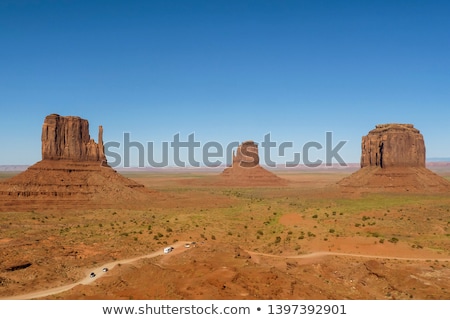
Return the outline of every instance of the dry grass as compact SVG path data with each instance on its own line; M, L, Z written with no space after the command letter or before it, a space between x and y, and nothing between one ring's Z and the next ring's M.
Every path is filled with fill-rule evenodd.
M186 186L179 182L184 179L208 179L209 174L153 174L134 173L126 175L163 196L164 201L156 199L140 210L133 210L109 208L91 210L74 208L69 210L45 208L31 212L0 212L0 244L3 259L0 263L0 296L7 296L15 293L47 288L79 279L89 267L118 259L142 255L177 241L188 240L240 247L250 251L278 255L296 255L320 250L353 253L445 258L450 256L450 196L440 195L370 194L357 197L344 197L326 187L346 174L283 174L293 182L289 187L269 187L247 188ZM3 270L24 261L33 263L29 269L11 273Z

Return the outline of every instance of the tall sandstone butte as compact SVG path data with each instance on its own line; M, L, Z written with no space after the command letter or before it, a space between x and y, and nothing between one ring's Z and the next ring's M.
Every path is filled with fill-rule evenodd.
M260 164L259 163L258 146L254 141L248 140L239 145L236 151L233 155L233 167L238 166L244 167L248 168L255 167Z
M370 131L367 135L362 138L362 144L361 167L376 166L383 168L398 167L425 167L425 148L424 139L421 133L411 124L382 124L376 126L376 128Z
M369 132L368 135L362 137L361 149L361 168L349 176L339 181L338 185L348 192L376 191L389 192L450 192L450 182L425 167L426 151L423 135L411 124L381 124Z
M89 133L89 124L87 120L74 116L61 116L57 114L51 114L46 117L42 129L42 134L41 138L42 144L42 160L61 160L84 161L106 162L106 157L104 153L103 138L103 129L100 125L99 132L98 143L91 139Z
M42 160L29 167L27 170L0 183L0 212L3 208L20 210L24 207L35 206L61 205L66 206L102 206L111 204L128 206L133 205L139 205L139 201L148 201L150 192L143 185L122 176L107 164L103 142L103 130L100 125L98 143L89 137L89 121L76 116L61 116L54 113L45 118L42 130ZM71 202L59 201L60 200L71 200ZM28 201L29 199L38 201Z
M225 169L220 175L221 183L227 185L250 186L273 186L286 185L287 182L273 173L260 166L259 161L260 161L258 153L258 146L255 142L248 140L239 145L235 153L233 153L233 159L232 166Z

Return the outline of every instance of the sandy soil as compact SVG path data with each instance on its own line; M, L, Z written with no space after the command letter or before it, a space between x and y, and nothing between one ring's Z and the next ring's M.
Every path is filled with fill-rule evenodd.
M126 175L152 192L147 201L96 204L44 199L22 202L17 207L0 201L0 249L2 253L0 264L0 298L25 299L450 299L450 194L351 194L340 191L335 183L350 173L335 172L276 172L289 183L283 186L244 187L206 183L188 184L194 180L206 182L217 178L214 174L196 173L151 174L131 173ZM173 254L161 255L161 248L173 244L176 249ZM196 242L195 246L184 248L185 243ZM86 277L93 270L98 276L93 278ZM105 265L110 269L106 274L100 271Z

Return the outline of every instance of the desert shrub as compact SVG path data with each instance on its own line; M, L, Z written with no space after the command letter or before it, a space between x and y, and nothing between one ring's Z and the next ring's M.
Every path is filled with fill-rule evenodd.
M329 233L335 233L335 229L329 229Z
M281 237L279 236L277 236L275 240L275 243L280 243L281 241Z
M393 237L389 240L388 241L395 244L396 243L400 240L394 237Z
M316 214L312 216L313 219L317 219L318 217L318 215Z

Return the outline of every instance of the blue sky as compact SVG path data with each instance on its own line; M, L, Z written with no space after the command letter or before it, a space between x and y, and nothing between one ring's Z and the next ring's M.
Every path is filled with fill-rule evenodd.
M0 164L32 164L40 160L40 138L42 122L47 114L77 115L90 120L92 137L97 137L97 125L104 125L104 140L123 142L123 132L129 132L132 140L141 142L154 141L157 147L163 141L171 141L177 132L184 141L191 132L203 144L215 140L224 145L234 141L254 140L260 143L268 132L276 142L291 141L297 153L307 141L325 142L325 132L332 131L334 141L348 140L340 153L346 162L359 162L361 137L379 123L412 123L424 134L428 157L450 157L449 105L450 98L450 2L446 1L207 1L53 1L1 0L0 5L0 107L1 115L0 136L2 147Z

